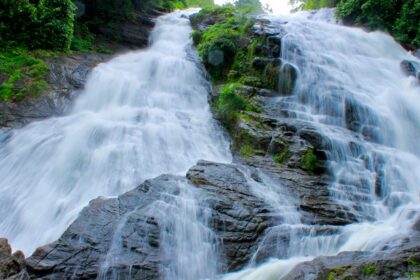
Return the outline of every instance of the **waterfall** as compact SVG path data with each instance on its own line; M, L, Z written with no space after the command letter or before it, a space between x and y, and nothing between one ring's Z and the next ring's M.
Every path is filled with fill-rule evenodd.
M183 174L200 159L222 162L230 162L229 144L213 119L206 99L210 88L199 65L199 61L191 45L189 36L191 29L188 19L181 17L181 11L159 18L151 37L151 46L146 50L127 53L96 67L89 77L84 91L69 115L36 122L6 135L1 135L0 158L0 235L9 238L15 249L22 249L29 255L36 247L55 240L77 216L80 211L90 200L99 196L115 196L131 189L146 179L165 173Z
M258 267L251 263L246 270L224 276L226 280L281 279L298 263L322 255L334 255L343 251L367 250L376 251L398 245L411 235L414 222L420 218L420 147L417 142L420 137L420 89L413 78L406 77L401 70L400 63L405 59L419 61L407 52L388 35L380 32L369 33L357 28L350 28L336 24L331 10L322 10L316 14L307 12L291 17L269 17L271 22L287 33L282 39L282 62L297 67L299 74L293 96L279 97L276 102L290 112L289 116L306 122L323 135L324 145L333 179L329 187L330 199L349 209L360 222L324 232L315 225L303 229L298 220L281 222L278 232L290 231L289 253L284 258L274 259ZM283 196L288 196L277 183L275 187L268 187L270 191L274 189ZM267 197L262 192L260 196L270 204L277 196ZM266 240L276 233L276 227L267 232ZM277 199L277 205L284 205L285 197ZM273 183L262 181L265 188ZM264 246L264 240L259 246Z

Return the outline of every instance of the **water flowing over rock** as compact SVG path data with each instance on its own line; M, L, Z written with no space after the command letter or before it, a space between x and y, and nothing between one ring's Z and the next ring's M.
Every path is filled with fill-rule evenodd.
M175 13L160 18L151 38L152 46L148 50L128 53L99 66L90 74L85 90L68 115L33 123L21 129L2 132L0 152L0 183L2 195L0 201L0 235L8 237L13 245L29 254L38 246L55 240L77 216L79 211L92 199L101 195L106 196L116 195L127 191L146 179L165 173L182 174L200 159L224 162L230 160L228 144L212 117L207 100L209 85L198 64L198 59L192 50L189 39L190 28L188 20Z
M161 279L171 280L218 279L231 280L385 278L418 276L420 158L418 140L420 136L420 108L418 104L418 89L401 69L401 60L416 60L387 35L337 25L329 9L318 13L308 13L294 17L271 17L257 21L252 32L264 38L256 49L259 53L252 66L260 69L268 63L278 66L281 88L266 89L240 85L233 92L258 106L258 110L238 112L238 121L229 130L234 152L246 146L251 152L234 154L233 163L222 130L212 118L207 99L210 88L189 40L190 26L180 11L159 18L152 39L153 45L146 51L126 54L96 68L90 77L84 94L68 117L52 119L3 135L0 153L5 159L0 168L4 197L0 197L0 216L8 218L0 223L0 233L14 239L16 246L30 249L44 242L57 240L39 248L26 261L26 267L19 274L34 279ZM211 18L198 27L214 24L219 19ZM217 101L218 95L216 86L210 98ZM34 233L42 234L43 240L33 240ZM21 170L8 168L11 161L14 166L23 166ZM60 238L58 233L70 224ZM17 188L22 197L14 197Z

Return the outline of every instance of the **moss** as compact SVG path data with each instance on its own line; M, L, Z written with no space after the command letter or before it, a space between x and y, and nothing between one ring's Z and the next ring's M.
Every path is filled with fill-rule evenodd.
M4 50L0 52L0 75L3 77L0 86L0 98L4 101L10 100L15 101L20 101L26 97L35 97L48 88L48 84L46 80L46 74L50 71L42 59L35 57L40 55L40 53L32 53L22 49L16 49L14 50Z
M420 267L420 260L412 258L411 258L407 260L408 265L413 266Z
M338 267L340 268L335 268L330 271L327 277L327 280L333 280L337 279L337 277L341 276L345 273L348 268L349 267Z
M406 275L407 278L415 280L420 280L420 272L407 272Z
M363 275L368 276L378 275L377 274L377 267L373 265L364 265L364 267L363 265L361 269L363 274Z
M236 83L232 83L226 85L220 89L220 93L217 104L217 109L218 115L221 120L227 127L231 129L235 126L239 116L238 114L242 111L258 111L258 109L247 99L235 92L237 89L243 85Z
M313 175L314 173L317 161L317 159L312 148L307 148L303 153L300 162L302 168L307 171L308 174Z
M251 145L247 144L243 146L242 146L239 151L240 156L247 158L248 158L254 155L255 153L254 149Z
M290 156L290 152L288 146L286 146L281 153L278 154L274 156L274 161L280 164L284 163L286 159Z

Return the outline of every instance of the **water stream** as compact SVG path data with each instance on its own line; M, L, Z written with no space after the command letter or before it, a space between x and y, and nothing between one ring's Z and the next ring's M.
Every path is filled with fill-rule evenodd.
M287 117L294 117L307 122L323 135L330 167L335 177L329 188L332 200L350 209L362 222L326 231L319 230L319 226L300 225L299 219L289 220L270 230L267 236L286 231L290 233L289 252L284 258L274 259L256 268L253 264L243 271L226 276L227 280L247 280L282 279L297 263L322 255L334 255L342 251L370 250L375 251L401 244L404 238L413 234L412 225L420 216L420 147L417 142L420 137L420 90L413 78L406 77L401 71L400 64L403 59L419 60L409 54L389 36L380 32L368 33L360 29L346 27L336 24L332 10L322 10L316 14L307 12L291 17L269 17L273 24L287 33L282 39L282 62L294 65L300 72L293 97L278 97L277 104L290 112ZM262 183L271 190L277 190L277 194L287 195L278 184L266 180ZM284 205L284 197L279 197L276 204ZM271 204L276 197L271 195L266 201Z
M191 46L189 35L191 31L188 19L181 18L179 12L159 18L151 37L150 49L125 54L95 68L88 80L85 90L69 115L33 123L22 129L12 131L0 145L0 217L5 217L0 222L0 236L8 237L15 249L22 249L29 255L36 247L57 239L77 216L80 210L92 199L99 196L115 196L131 189L146 179L155 177L164 173L183 174L200 159L222 162L230 162L229 144L213 119L207 100L209 86L199 65L198 58Z
M89 77L85 90L69 115L37 122L0 136L0 218L0 236L7 236L15 248L30 253L38 246L54 240L60 235L89 201L98 196L114 196L131 189L146 179L165 173L182 174L200 159L221 162L231 162L228 142L212 117L207 100L209 87L189 39L191 28L188 21L177 12L159 18L151 37L151 46L147 50L128 53L96 67ZM290 115L308 122L325 137L328 162L335 178L329 188L332 200L350 209L361 223L332 228L304 224L297 199L271 177L258 171L259 182L253 180L246 168L242 170L255 195L263 199L282 219L279 225L268 230L261 247L273 236L288 233L287 252L281 257L273 249L274 258L264 265L256 266L255 257L243 271L218 277L229 280L279 279L300 262L322 255L333 255L345 250L381 250L385 245L392 246L411 234L411 226L420 215L419 191L420 173L420 117L419 88L401 72L400 63L403 59L414 59L389 36L379 32L369 33L335 24L328 11L316 16L270 17L272 23L288 33L282 40L282 60L299 68L298 84L293 96L277 98L278 105L295 113ZM207 225L210 213L204 210L202 192L180 180L177 195L167 195L152 205L163 223L160 239L165 246L163 252L171 264L161 270L165 279L215 279L219 268L218 241ZM112 246L104 260L100 277L108 279L107 268L119 262L119 231L117 227ZM122 228L129 216L120 220Z

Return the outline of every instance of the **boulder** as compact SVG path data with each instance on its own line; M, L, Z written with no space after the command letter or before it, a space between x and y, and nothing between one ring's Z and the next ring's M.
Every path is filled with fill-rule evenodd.
M180 184L190 184L203 194L199 203L201 211L211 210L208 226L212 229L221 247L222 271L238 270L250 260L266 228L272 225L271 218L265 214L270 212L264 202L253 194L244 174L235 165L219 164L201 161L187 173L187 178L165 175L147 181L135 189L116 198L98 198L90 202L89 206L84 209L78 218L57 241L37 249L27 261L28 270L32 279L45 278L65 279L71 277L82 279L95 279L100 275L104 276L117 275L122 279L132 278L151 279L159 279L162 275L162 267L167 267L171 261L162 251L167 249L162 244L162 231L165 226L165 221L158 208L180 194ZM170 235L175 232L165 232Z
M0 238L0 279L28 279L25 269L25 259L24 255L20 250L12 254L12 250L10 245L7 239Z

